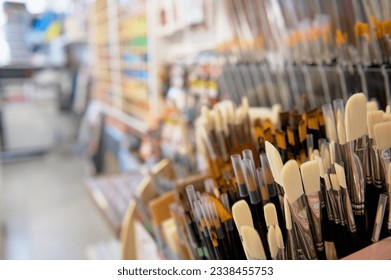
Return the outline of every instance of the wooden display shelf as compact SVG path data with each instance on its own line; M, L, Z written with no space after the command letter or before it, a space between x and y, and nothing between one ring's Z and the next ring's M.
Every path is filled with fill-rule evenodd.
M139 184L144 178L140 171L118 175L91 177L86 180L85 184L94 201L106 218L114 232L118 237L120 232L122 222L129 204L136 192Z

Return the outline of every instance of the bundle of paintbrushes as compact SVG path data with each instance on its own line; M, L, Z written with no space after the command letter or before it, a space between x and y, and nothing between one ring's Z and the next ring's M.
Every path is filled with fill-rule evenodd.
M205 181L205 192L196 193L189 185L186 199L187 217L194 225L192 235L198 235L194 249L204 248L206 258L217 259L243 258L254 259L334 259L344 257L390 234L391 230L391 210L387 201L390 194L391 171L389 167L391 160L391 114L378 110L376 102L368 102L364 94L354 94L344 106L342 99L303 114L292 112L279 114L280 120L276 122L250 117L245 100L238 110L230 102L224 105L228 108L225 114L220 106L211 111L203 110L204 128L202 135L211 169L212 179ZM236 120L232 122L222 120L233 120L233 114Z

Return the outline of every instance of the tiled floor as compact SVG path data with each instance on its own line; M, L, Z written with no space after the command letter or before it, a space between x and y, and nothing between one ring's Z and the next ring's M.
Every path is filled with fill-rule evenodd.
M114 238L113 233L90 197L83 183L86 173L86 159L78 155L68 146L58 147L47 155L26 161L3 164L2 169L2 196L4 213L2 215L5 220L4 252L6 259L86 259L86 246Z

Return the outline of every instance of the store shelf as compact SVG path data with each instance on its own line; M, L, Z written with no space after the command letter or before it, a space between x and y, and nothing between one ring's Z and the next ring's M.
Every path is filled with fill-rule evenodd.
M119 236L122 222L129 204L136 192L139 184L143 178L143 175L139 172L133 172L119 175L92 177L86 179L86 186L94 201L109 223L116 235Z

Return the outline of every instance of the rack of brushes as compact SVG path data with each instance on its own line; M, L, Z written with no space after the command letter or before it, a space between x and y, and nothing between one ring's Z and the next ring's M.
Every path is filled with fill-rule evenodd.
M341 99L301 114L296 110L284 112L259 108L250 108L245 97L238 108L230 100L217 103L212 110L202 107L201 123L196 130L198 150L205 158L209 166L209 178L196 185L182 185L182 189L175 189L170 200L164 206L176 222L166 227L165 235L175 231L176 242L186 249L186 254L168 254L164 258L219 259L295 259L307 260L322 259L341 259L391 235L391 219L389 202L391 173L390 164L391 132L391 114L388 106L386 112L379 110L376 102L367 100L363 93L351 95L345 105ZM174 252L178 252L173 241L167 245ZM154 232L154 236L158 239L160 232Z

